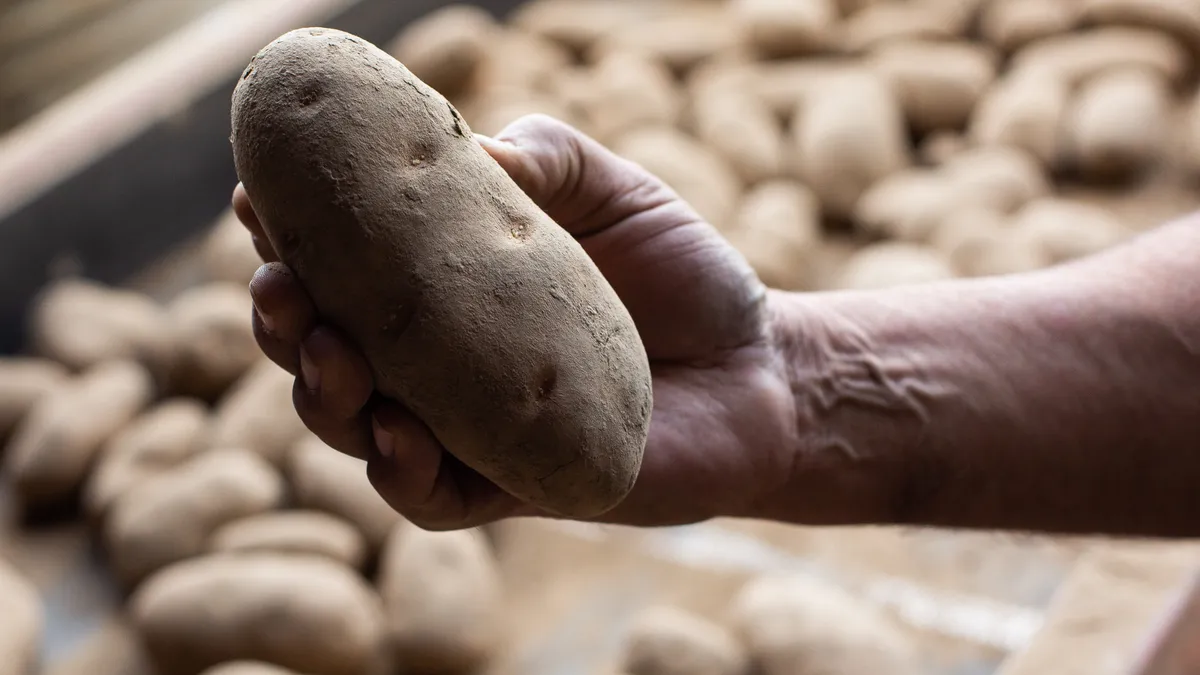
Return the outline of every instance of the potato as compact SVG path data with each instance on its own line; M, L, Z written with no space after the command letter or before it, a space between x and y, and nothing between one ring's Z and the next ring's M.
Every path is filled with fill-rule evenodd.
M1080 0L1080 12L1082 21L1087 24L1141 26L1175 36L1184 44L1192 45L1194 49L1200 49L1200 5L1193 0Z
M258 52L234 91L232 143L238 172L276 250L304 284L323 318L357 342L372 367L378 392L410 408L459 459L507 491L547 510L574 517L591 517L609 510L628 494L639 471L652 405L649 364L635 324L619 298L575 239L545 215L480 146L456 109L387 54L359 38L338 31L314 28L291 31Z
M0 357L0 444L4 443L15 428L28 412L45 396L64 385L68 379L68 374L65 368L59 364L48 360L34 357Z
M1046 252L1027 238L1020 236L1009 224L1005 215L985 207L968 207L946 216L933 234L931 243L935 249L942 253L960 276L973 277L1004 275L1033 271L1049 266L1052 262Z
M953 190L964 196L964 201L991 206L1003 212L1009 212L1037 197L1047 194L1052 187L1043 169L1030 154L1013 147L993 146L972 149L954 157L941 167L940 171L949 179Z
M665 606L653 606L642 611L635 619L626 637L621 662L621 671L630 675L743 675L749 671L749 659L743 646L724 628L683 610Z
M835 217L849 217L859 197L876 181L904 167L910 161L911 151L901 109L892 92L878 77L866 72L832 79L824 93L799 111L795 123L795 150L799 177L815 191L821 201L824 212Z
M296 510L257 514L229 522L215 530L209 540L209 550L214 552L235 553L272 552L323 556L358 570L365 564L367 556L366 543L362 534L350 524L343 520L322 512Z
M382 553L379 565L378 584L385 612L388 641L394 660L412 672L429 673L469 672L484 664L496 647L501 625L501 582L496 562L484 536L478 530L462 530L450 532L429 532L404 523L395 527Z
M768 576L749 582L733 601L731 621L735 632L746 646L761 675L822 675L836 673L840 675L911 675L921 672L914 647L884 618L838 588L799 576Z
M299 675L298 673L270 664L254 661L231 661L204 670L202 675Z
M232 282L218 282L191 288L183 292L168 305L167 312L174 347L168 388L176 394L214 400L222 394L261 358L262 354L253 333L250 319L253 304L246 285Z
M868 63L895 91L910 126L920 134L939 129L958 129L965 126L978 100L987 90L996 76L997 66L995 55L988 49L977 44L916 40L897 40L881 46L868 56Z
M199 400L177 398L163 401L141 415L109 440L101 450L97 465L85 485L83 495L84 510L94 519L99 520L105 516L113 503L122 495L133 490L139 484L189 459L202 448L203 434L208 423L208 410Z
M528 91L541 91L554 74L570 66L573 58L570 51L552 40L520 31L494 28L491 38L485 46L484 56L477 69L474 85L475 90L484 92L509 89Z
M1191 71L1191 58L1179 42L1165 34L1147 29L1132 27L1103 27L1081 32L1058 35L1035 41L1014 55L1010 65L1012 70L1042 69L1063 79L1071 88L1100 73L1116 68L1131 67L1144 68L1158 73L1174 85L1185 81Z
M730 0L735 23L745 32L747 41L758 54L767 58L779 58L798 57L829 50L837 44L838 10L834 0Z
M870 290L929 283L954 278L955 274L948 261L935 250L927 246L902 242L883 242L865 246L848 260L833 284L834 288L852 290Z
M859 63L843 59L819 58L803 59L765 63L729 69L736 70L745 88L756 98L762 101L782 120L794 119L798 108L805 108L814 100L819 99L833 82L847 75L856 75L869 71Z
M614 139L625 133L647 126L672 125L678 121L683 107L683 98L669 69L660 62L637 53L616 51L605 55L582 77L582 97L579 104L586 112L591 132L602 141Z
M947 4L932 0L909 0L905 2L882 2L870 4L847 18L843 31L843 45L846 50L855 53L865 52L893 40L922 38L944 39L957 37L965 31L967 18Z
M149 298L135 292L111 288L90 280L68 278L51 283L35 297L30 320L30 346L34 353L60 362L72 370L82 370L106 361L117 359L133 359L141 361L157 372L169 358L170 344L167 320L163 310Z
M463 3L451 3L431 12L411 23L386 46L386 50L426 83L446 96L451 96L465 89L470 83L484 57L486 49L496 27L494 18L485 10L477 6Z
M132 361L119 360L105 362L87 369L78 377L38 400L14 431L5 455L6 468L18 495L26 506L35 509L61 503L73 497L84 482L101 447L150 403L153 395L153 379L144 367Z
M660 178L705 219L718 228L727 228L735 213L743 188L733 168L715 151L679 130L669 127L660 127L652 129L643 129L624 136L614 142L613 151L640 165L651 173Z
M813 258L813 274L816 290L829 290L836 289L842 270L858 251L861 245L853 236L846 233L830 233L821 242L818 248L818 252Z
M327 512L353 524L364 537L373 552L381 549L394 528L403 520L381 497L368 480L364 461L340 453L327 446L317 437L307 434L291 449L287 463L287 475L296 501L300 507Z
M1012 226L1020 237L1026 238L1038 246L1053 263L1061 263L1095 254L1112 247L1128 239L1132 234L1131 230L1105 208L1083 202L1056 197L1048 197L1031 202L1015 214Z
M1186 163L1195 171L1200 172L1200 92L1199 90L1190 103L1185 113L1184 130L1187 153L1190 160Z
M203 553L210 535L224 523L279 507L284 498L284 484L277 472L257 455L245 450L210 450L136 486L113 503L104 528L104 538L114 572L127 587L135 586L152 573L175 562Z
M811 263L817 252L821 237L818 201L812 191L798 182L780 180L763 183L747 194L742 203L733 228L726 234L732 244L743 254L765 284L771 287L789 290L803 290L811 288L815 281L812 271Z
M249 554L241 556L206 556L187 560L166 568L146 581L132 596L128 609L159 675L195 675L215 665L231 661L253 660L313 675L365 675L378 661L383 630L382 614L378 598L359 575L344 565L318 557L271 554Z
M263 263L254 245L251 235L230 207L218 220L205 236L200 245L199 256L205 278L211 282L229 282L248 285L257 270Z
M737 50L741 37L736 30L730 30L733 18L724 4L692 2L679 4L677 9L634 22L608 34L589 51L593 59L610 50L643 52L664 62L676 73L685 74L692 69L720 55Z
M979 20L979 31L985 40L1007 53L1015 52L1033 41L1059 34L1071 32L1078 23L1079 13L1076 3L1040 0L992 0L983 7Z
M871 187L856 204L854 222L865 231L911 242L926 242L944 217L968 200L968 196L955 191L951 181L940 172L926 169L909 169L889 175Z
M786 139L783 127L766 103L745 93L732 82L697 87L692 103L691 117L696 136L724 159L747 186L782 176L784 172Z
M292 398L294 379L289 373L263 357L229 390L217 404L206 438L206 447L231 448L244 448L255 452L277 465L282 464L290 447L308 431L296 412Z
M982 97L975 108L969 126L969 136L975 143L983 145L1007 145L1024 150L1032 155L1045 167L1057 167L1064 153L1061 135L1065 123L1071 91L1063 78L1035 67L1010 72L993 85Z
M0 675L29 675L39 663L45 620L40 596L36 588L18 571L8 563L4 557L0 555Z
M587 130L586 121L579 119L571 108L562 101L543 94L509 92L503 95L496 95L469 103L470 107L467 112L470 116L472 127L476 132L492 137L496 136L512 123L525 116L536 114L548 115L582 129Z
M623 28L661 13L660 3L641 0L535 0L520 4L513 12L509 20L512 26L535 35L553 40L581 54L602 38Z
M939 166L944 164L954 157L961 154L969 148L969 142L963 135L955 131L941 130L929 134L922 139L917 150L918 157L922 163L928 166Z
M1171 98L1167 83L1154 73L1138 69L1113 69L1090 79L1082 88L1068 113L1069 144L1072 166L1085 178L1099 182L1124 181L1140 177L1163 160L1170 128Z

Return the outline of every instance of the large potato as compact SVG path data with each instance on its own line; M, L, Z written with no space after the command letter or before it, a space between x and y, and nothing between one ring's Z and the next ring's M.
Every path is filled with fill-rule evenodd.
M72 497L83 484L101 447L151 402L154 391L152 377L144 367L132 361L119 360L106 362L88 369L74 380L38 400L13 433L4 458L9 475L24 504L37 508L62 502Z
M1088 179L1104 183L1136 179L1155 167L1163 160L1170 134L1171 95L1166 82L1155 73L1133 68L1112 70L1094 77L1084 84L1068 114L1069 149L1073 167Z
M173 343L173 353L168 387L177 394L212 400L218 398L262 356L254 336L250 320L252 301L246 285L230 282L217 282L188 289L175 298L167 309Z
M195 558L170 566L146 581L130 600L130 612L159 675L195 675L215 665L236 660L254 660L313 675L366 675L378 661L383 625L379 601L366 582L347 566L318 557L271 554L249 554L242 556L208 556Z
M688 612L668 606L655 606L644 610L636 617L626 636L621 661L621 671L630 675L743 675L749 672L750 661L743 645L725 628Z
M237 519L278 507L284 499L284 483L278 473L258 456L245 450L213 450L200 455L141 484L120 497L112 506L104 530L104 537L114 571L124 584L133 587L150 574L170 564L204 552L210 536L219 526Z
M498 645L501 625L501 591L499 571L488 542L478 530L430 533L403 522L395 528L381 556L379 565L378 584L384 607L389 645L395 662L419 673L448 673L471 672L484 663Z
M599 140L606 141L641 127L677 123L683 106L682 96L669 70L660 62L637 53L615 51L603 56L579 82L582 94L578 103L585 112L590 129Z
M210 427L206 435L208 447L225 448L244 448L257 453L277 465L281 465L292 445L308 431L293 406L294 377L268 359L260 358L259 362L243 375L218 403L213 415Z
M209 547L212 552L237 553L271 552L322 556L357 569L365 564L367 556L366 542L362 534L346 521L323 512L294 510L261 513L229 522L215 530L209 540Z
M44 628L44 618L41 601L37 589L2 557L0 557L0 675L27 675L32 672L39 659Z
M276 250L302 281L323 318L346 332L361 348L372 367L377 390L414 411L453 454L504 489L550 511L577 517L596 516L619 503L632 487L639 470L651 412L651 385L647 356L628 311L575 239L538 209L476 141L457 110L390 56L359 38L338 31L314 28L291 31L257 53L234 92L232 123L236 168Z
M1106 208L1094 204L1058 197L1044 197L1030 202L1014 215L1012 227L1018 236L1026 240L1039 249L1053 263L1061 263L1096 254L1123 242L1133 234L1131 229Z
M4 443L23 417L32 409L39 400L66 382L68 375L67 370L59 364L48 360L34 357L0 357L0 444Z
M92 517L100 521L117 499L140 483L185 461L200 449L204 431L208 422L208 411L201 401L190 399L168 399L147 411L110 439L101 450L97 465L85 485L83 496L83 508Z
M287 475L296 501L303 508L324 511L351 522L362 534L373 551L381 549L397 524L404 519L389 506L373 487L368 479L365 461L334 451L317 437L307 434L290 451L286 466Z

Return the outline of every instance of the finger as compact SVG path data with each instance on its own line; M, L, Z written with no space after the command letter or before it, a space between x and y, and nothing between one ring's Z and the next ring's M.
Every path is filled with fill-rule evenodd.
M249 232L256 250L260 257L266 262L279 261L278 257L266 236L260 220L255 212L243 185L239 183L234 190L232 198L232 204L235 214Z
M333 329L321 326L313 330L298 347L300 363L300 375L293 390L293 402L299 416L307 428L329 445L347 454L363 459L368 458L371 453L372 443L367 406L374 390L370 369L363 357Z
M573 127L545 115L529 115L514 122L493 138L477 136L481 145L546 214L577 237L587 236L668 203L679 201L678 196L657 178L638 165L620 157Z
M253 326L255 336L261 349L268 358L294 375L299 375L299 344L316 326L316 311L311 299L291 270L281 263L267 263L258 269L250 282L249 289L254 307Z

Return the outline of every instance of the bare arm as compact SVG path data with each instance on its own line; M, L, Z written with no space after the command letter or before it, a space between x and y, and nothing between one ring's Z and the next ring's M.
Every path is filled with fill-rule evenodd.
M764 502L762 517L823 522L878 522L962 527L1159 536L1200 536L1200 215L1155 230L1103 255L1034 274L956 282L880 292L774 296L777 341L790 364L801 440L791 482Z

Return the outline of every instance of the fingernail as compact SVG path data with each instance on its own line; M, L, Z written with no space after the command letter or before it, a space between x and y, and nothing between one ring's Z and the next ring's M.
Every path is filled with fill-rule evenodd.
M372 424L375 443L380 454L384 457L390 457L394 454L395 446L395 439L393 435L384 429L374 417L372 417Z
M301 375L305 388L309 391L314 393L318 391L320 384L320 373L305 347L302 344L299 349L300 355Z
M252 300L256 312L264 329L269 333L274 332L275 324L273 318L268 314L262 311L262 310L253 299L252 295Z

